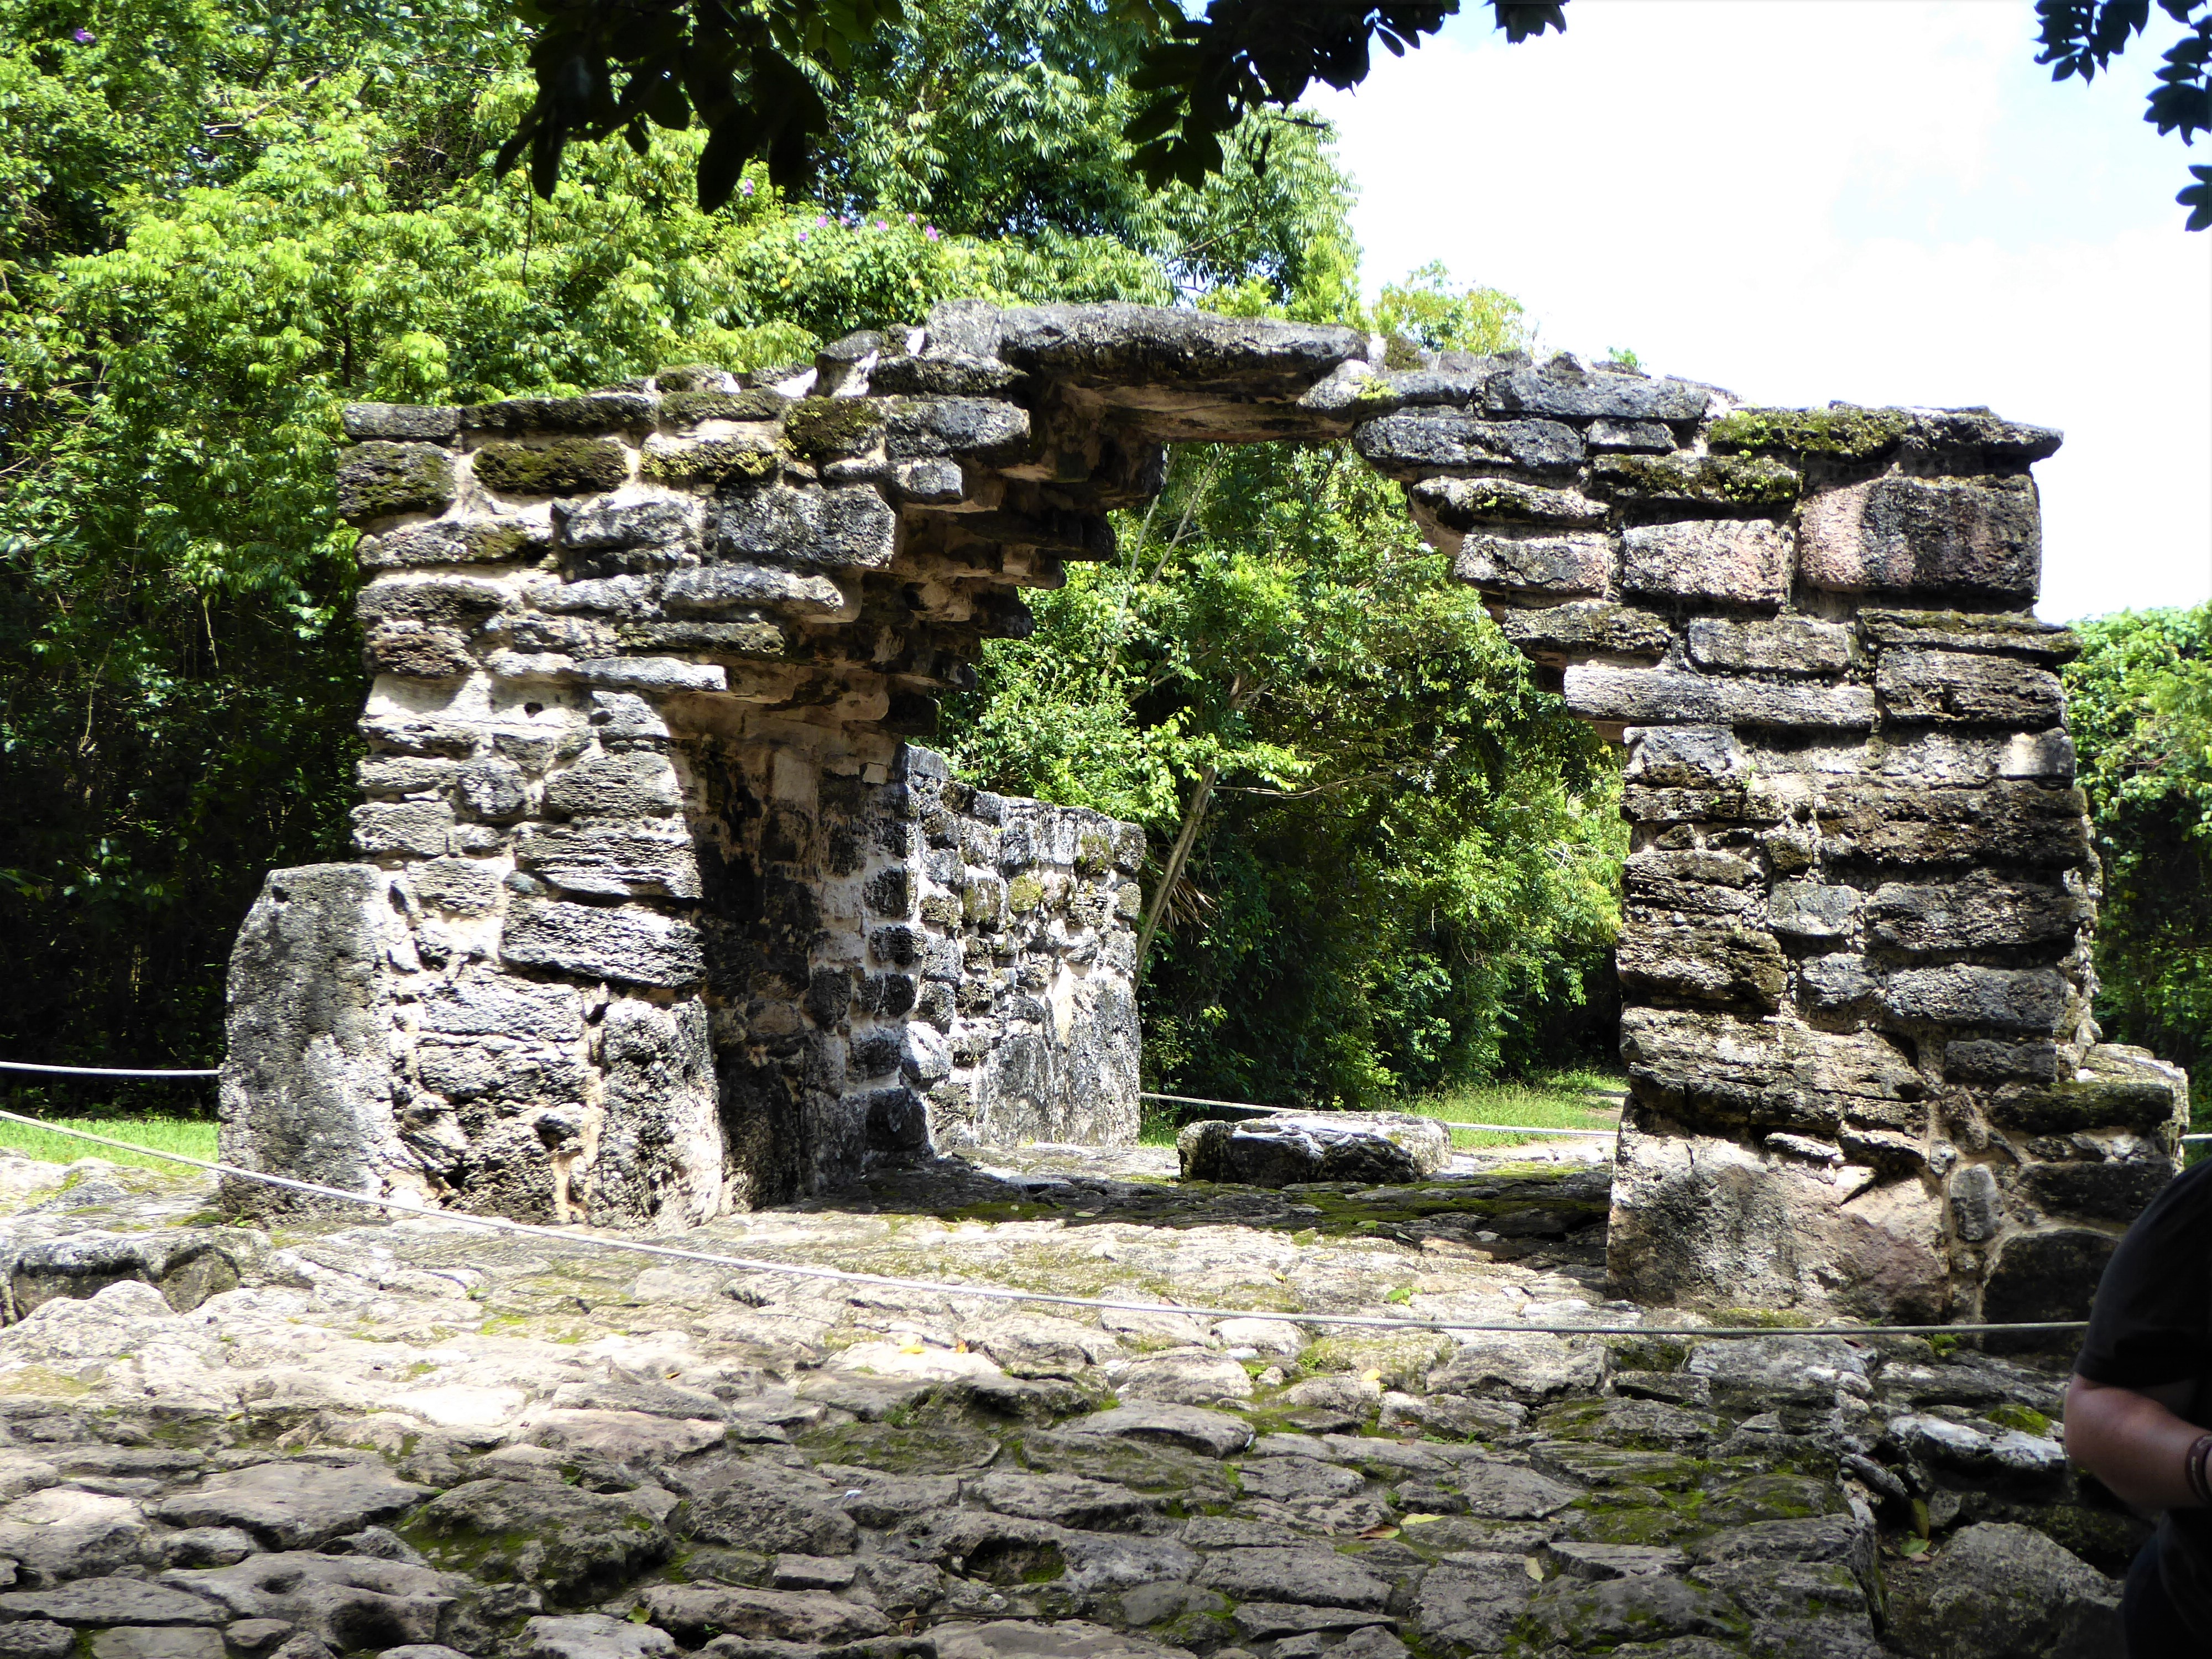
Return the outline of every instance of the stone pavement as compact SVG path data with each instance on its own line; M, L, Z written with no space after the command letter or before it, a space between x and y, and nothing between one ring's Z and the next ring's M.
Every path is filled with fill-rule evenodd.
M1489 1655L2020 1656L2118 1650L2116 1580L2142 1529L2071 1476L2056 1440L2063 1359L1990 1356L1907 1338L1554 1336L1517 1327L1677 1324L1604 1296L1608 1167L1571 1149L1524 1161L1463 1157L1413 1187L1258 1189L1175 1183L1170 1151L1042 1147L887 1170L830 1198L725 1220L669 1243L945 1281L1244 1310L1234 1318L1036 1308L685 1265L473 1231L450 1216L258 1230L226 1224L208 1184L89 1161L67 1169L0 1158L7 1316L0 1359L0 1659L318 1659L356 1650L413 1659L1308 1659ZM1317 1312L1398 1315L1514 1327L1503 1334L1360 1331L1299 1324Z

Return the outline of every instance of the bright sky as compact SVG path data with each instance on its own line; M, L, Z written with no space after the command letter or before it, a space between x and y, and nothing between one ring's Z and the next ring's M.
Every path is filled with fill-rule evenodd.
M1572 0L1566 33L1508 47L1478 0L1463 17L1401 61L1386 56L1357 93L1310 100L1340 125L1341 156L1363 191L1354 217L1371 287L1431 260L1518 297L1540 325L1540 347L1595 356L1627 346L1648 369L1715 382L1758 403L1976 404L2066 431L2065 448L2037 468L2046 515L2043 615L2056 619L2212 598L2212 233L2188 234L2172 197L2212 148L2160 137L2140 118L2159 56L2178 30L2160 12L2109 79L2054 85L2035 62L2033 0Z

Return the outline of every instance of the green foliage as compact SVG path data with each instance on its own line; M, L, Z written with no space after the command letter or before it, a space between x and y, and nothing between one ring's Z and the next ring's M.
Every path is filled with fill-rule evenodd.
M2037 0L2043 49L2037 61L2052 66L2055 82L2078 76L2086 84L2142 33L2148 20L2149 0ZM2144 118L2161 135L2177 131L2186 143L2201 131L2212 131L2212 4L2206 0L2158 0L2161 9L2190 29L2166 52L2155 87L2148 95ZM2212 228L2212 167L2198 166L2188 169L2196 182L2179 193L2177 202L2192 210L2186 228L2194 231Z
M2095 1012L2109 1039L2142 1044L2194 1071L2212 1052L2212 605L2194 609L2126 612L2078 625L2084 653L2064 671L2081 782L2088 793L2105 879L2094 957L2100 985Z
M273 12L246 0L0 0L0 787L18 807L0 822L0 925L23 971L0 1027L0 1048L46 1059L199 1062L218 1051L228 943L266 867L343 856L362 681L350 613L353 533L335 520L332 473L343 400L484 402L522 392L568 395L684 362L747 368L790 361L857 325L908 324L943 296L1170 301L1179 282L1250 283L1263 299L1348 290L1353 256L1341 222L1344 190L1315 132L1287 132L1266 190L1239 198L1239 177L1153 200L1126 181L1057 220L1040 172L1024 207L987 189L990 170L962 149L986 132L987 94L916 134L909 121L921 52L860 66L833 201L799 204L749 176L720 212L701 214L690 200L704 133L661 132L641 155L621 143L574 145L550 203L485 165L531 94L521 30L477 0L438 0L403 15L324 0ZM1085 9L1042 0L1006 16L1002 39L969 16L959 62L931 62L939 84L1039 88L1029 115L991 142L1087 155L1104 191L1127 95L1034 62L1036 40L1073 38ZM908 175L927 183L927 202L897 193ZM198 1087L147 1100L204 1103Z
M1532 685L1526 665L1413 528L1398 493L1339 447L1182 450L1161 502L1122 526L1121 562L1074 571L1066 589L1040 597L1031 638L993 645L979 690L950 710L947 742L961 768L986 786L1096 808L1146 823L1158 868L1208 768L1218 776L1194 856L1170 893L1167 923L1146 965L1147 1075L1179 1091L1249 1101L1358 1103L1534 1065L1572 1036L1592 990L1603 1008L1621 845L1615 763L1605 746ZM1467 343L1495 350L1512 343L1503 329Z

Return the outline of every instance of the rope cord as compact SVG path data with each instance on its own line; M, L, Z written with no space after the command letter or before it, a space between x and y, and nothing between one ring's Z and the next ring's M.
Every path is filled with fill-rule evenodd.
M1543 1136L1589 1137L1613 1139L1618 1131L1467 1122L1437 1119L1449 1130ZM1237 1109L1266 1113L1291 1112L1294 1109L1266 1107L1250 1103L1143 1091L1139 1098L1191 1105L1233 1108Z
M1943 1325L1760 1327L1609 1326L1525 1322L1494 1322L1242 1309L1123 1301L933 1281L710 1253L460 1212L424 1210L422 1206L269 1174L133 1144L0 1109L0 1119L279 1189L552 1243L782 1276L927 1292L950 1297L1144 1314L1177 1313L1206 1319L1268 1318L1295 1324L1429 1331L1442 1334L1550 1334L1562 1336L1671 1336L1725 1339L1790 1336L1955 1335L1994 1331L2058 1333L2083 1330L2087 1321Z
M216 1069L159 1069L68 1066L0 1060L0 1070L40 1074L79 1076L111 1076L146 1079L157 1078L213 1078L221 1075Z

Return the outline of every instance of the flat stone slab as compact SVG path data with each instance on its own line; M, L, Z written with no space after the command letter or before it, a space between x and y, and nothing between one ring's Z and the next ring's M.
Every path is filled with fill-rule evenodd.
M134 1578L105 1577L81 1579L46 1590L0 1594L0 1622L40 1620L77 1626L210 1626L227 1623L230 1616L222 1607L202 1597L175 1589Z
M155 1511L159 1518L181 1527L239 1526L281 1549L309 1549L373 1523L393 1518L434 1494L434 1489L398 1480L380 1466L333 1468L311 1463L274 1462L210 1474L195 1489L165 1499Z
M1284 1115L1231 1121L1203 1121L1188 1125L1177 1136L1182 1179L1278 1188L1310 1182L1359 1181L1377 1183L1414 1181L1443 1169L1450 1158L1449 1130L1436 1120L1398 1113L1345 1113Z
M1164 1443L1223 1458L1244 1449L1254 1438L1250 1425L1235 1417L1195 1407L1144 1401L1093 1413L1063 1425L1062 1432L1073 1435L1111 1437Z

